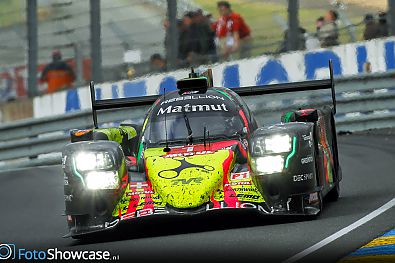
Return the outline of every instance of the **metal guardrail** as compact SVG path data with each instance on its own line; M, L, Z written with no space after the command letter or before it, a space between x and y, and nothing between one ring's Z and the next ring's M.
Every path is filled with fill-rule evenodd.
M12 168L60 163L60 152L62 148L69 140L69 130L74 129L89 128L93 126L92 118L90 109L77 112L49 117L18 121L0 126L0 166L0 170ZM357 131L375 128L382 128L395 127L395 71L378 74L370 74L336 79L336 88L338 111L336 119L338 131ZM278 122L282 113L300 106L323 106L329 102L329 94L314 95L302 91L299 95L280 94L272 97L260 97L246 98L247 104L252 106L257 121L265 124ZM101 112L98 120L100 124L130 120L142 120L149 108L143 105L132 109L109 110ZM57 153L41 158L40 154Z

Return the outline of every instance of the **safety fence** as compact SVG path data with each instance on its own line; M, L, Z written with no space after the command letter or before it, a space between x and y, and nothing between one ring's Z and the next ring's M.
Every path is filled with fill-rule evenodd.
M71 129L91 128L93 124L90 109L82 111L49 117L18 121L0 126L0 170L13 169L17 168L61 163L61 148L69 142L69 133ZM395 127L395 71L385 73L367 74L351 77L335 79L336 86L337 108L336 122L338 132L366 130L370 129ZM279 122L282 113L299 108L324 106L330 103L330 92L326 91L317 93L304 91L299 93L267 95L245 97L246 102L252 110L258 122L262 125L266 125ZM140 106L127 109L104 111L100 113L98 123L104 126L116 125L124 121L141 123L148 109L148 106Z

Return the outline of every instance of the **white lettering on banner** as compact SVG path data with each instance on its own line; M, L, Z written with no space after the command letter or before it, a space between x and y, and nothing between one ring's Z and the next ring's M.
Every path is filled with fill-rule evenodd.
M205 104L207 105L195 105L185 104L187 105L179 106L171 106L171 105L164 109L161 107L158 111L157 115L162 115L166 113L168 114L173 113L188 112L192 112L217 111L228 111L225 104L218 105L220 104L215 105L211 104L212 105Z
M322 63L323 60L332 59L334 66L334 73L338 76L350 76L362 74L363 66L368 60L372 66L372 73L391 71L394 67L391 59L394 55L394 37L389 37L364 42L352 43L319 50L294 52L282 54L276 57L265 55L245 60L234 61L213 66L214 86L231 86L234 78L240 86L249 86L283 82L292 82L325 78L329 77L326 63ZM125 80L98 84L96 89L101 91L101 99L120 98L133 95L140 96L158 94L165 78L171 78L175 80L187 76L189 70L179 70L165 74L158 74L151 76L146 76L130 81ZM81 110L90 108L89 88L81 87L76 90L72 89L54 93L34 98L33 102L34 118L45 117L68 112ZM198 101L199 96L206 96L203 94L182 95L182 101ZM204 98L214 101L221 101L226 99L220 95L211 95ZM164 105L174 99L170 99L160 103ZM235 69L229 75L229 68ZM181 100L181 96L173 101ZM232 81L227 77L232 75ZM163 112L168 108L164 107ZM266 72L276 72L271 74ZM281 68L281 70L274 69Z

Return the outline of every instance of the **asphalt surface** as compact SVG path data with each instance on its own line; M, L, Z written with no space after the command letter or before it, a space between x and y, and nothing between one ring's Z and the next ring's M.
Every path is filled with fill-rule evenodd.
M317 219L305 221L300 219L264 218L251 214L230 215L153 220L148 219L122 228L109 235L85 242L61 238L67 231L65 218L61 216L64 210L63 193L63 177L59 166L45 167L0 173L0 243L13 243L18 247L32 249L57 248L63 250L108 250L115 255L119 255L122 261L129 259L151 261L155 260L160 261L179 260L183 262L200 261L258 261L281 262L313 245L375 210L395 197L395 176L394 172L395 154L395 134L390 130L373 133L345 135L339 137L340 160L343 171L343 180L341 184L341 197L336 203L326 203L322 214ZM301 259L301 262L334 262L376 237L395 227L395 206L384 213L311 254Z

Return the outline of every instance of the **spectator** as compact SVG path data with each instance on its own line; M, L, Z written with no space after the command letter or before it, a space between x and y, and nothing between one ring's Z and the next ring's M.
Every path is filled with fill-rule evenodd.
M306 33L305 36L305 45L307 50L312 50L317 49L321 47L320 40L319 42L318 35L320 30L324 22L324 17L320 16L322 17L317 18L316 23L316 32L313 34Z
M206 16L203 13L202 9L197 9L195 19L197 24L199 25L199 29L202 41L202 54L207 55L208 55L208 58L209 62L214 63L217 61L216 51L215 38L215 33L211 28L210 14Z
M387 20L386 16L388 15L384 12L379 12L379 19L378 25L380 33L379 32L379 37L385 37L389 36L389 33Z
M203 14L202 11L198 11L194 12L190 11L184 15L182 29L180 30L179 53L179 58L182 66L187 66L200 64L215 61L216 49L214 39L214 35L210 28L208 20Z
M128 79L128 80L132 80L136 73L135 68L134 70L133 66L128 66L127 68L126 75Z
M319 31L323 25L325 20L323 16L322 16L318 18L317 17L316 24L316 33L318 34Z
M164 47L167 53L168 49L169 51L170 45L169 32L170 22L168 18L165 18L163 21L162 25L165 32L164 43Z
M192 19L193 13L191 12L187 12L183 17L183 19L179 22L178 27L179 25L179 52L178 57L180 66L188 66L187 61L186 63L189 52L193 49L192 45L191 35L192 35L190 27L191 27L192 23Z
M316 34L313 34L305 33L305 44L306 50L313 50L317 49L321 47L319 39L316 36Z
M252 47L252 41L250 29L242 17L238 14L232 11L230 3L226 1L218 1L217 5L220 17L217 21L213 23L212 28L216 32L217 44L219 45L221 54L226 61L232 53L239 52L240 58L244 58L250 56L250 52Z
M41 76L41 81L46 82L48 86L47 88L47 92L50 93L63 89L71 87L75 79L75 75L72 69L66 62L62 61L62 56L60 50L55 50L52 54L52 62L47 65L44 69Z
M162 72L166 72L167 70L167 66L166 61L160 54L156 53L152 55L150 59L150 66L151 72L159 73Z
M324 18L324 22L320 29L319 30L318 37L320 41L321 45L321 47L328 47L332 46L337 45L339 44L338 39L339 34L338 31L338 27L336 23L336 21L338 18L338 14L337 12L333 10L329 10L326 14Z
M288 48L289 38L289 31L287 28L284 32L283 36L284 38L282 42L278 51L280 53L290 51ZM299 28L298 41L298 45L297 50L303 50L306 48L305 45L305 35L306 31L304 28L300 27Z
M364 19L365 27L363 34L363 39L366 40L370 40L376 38L380 36L380 30L379 26L375 21L373 15L369 14L366 14Z

